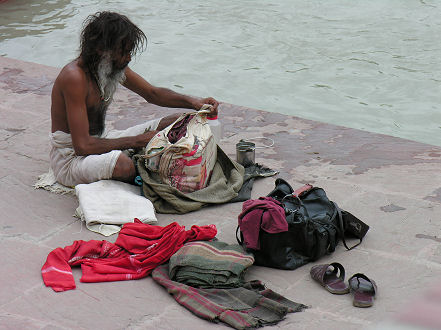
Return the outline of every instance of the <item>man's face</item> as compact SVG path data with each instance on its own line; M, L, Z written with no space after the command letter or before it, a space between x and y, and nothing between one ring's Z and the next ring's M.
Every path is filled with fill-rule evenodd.
M119 71L125 69L130 62L131 60L131 49L128 47L122 48L124 47L118 47L118 48L114 53L112 59L113 70L115 71Z
M125 68L130 60L130 57L126 56L116 56L110 52L106 52L102 54L101 59L98 65L96 75L97 83L101 93L101 97L106 100L110 100L119 83L125 80Z

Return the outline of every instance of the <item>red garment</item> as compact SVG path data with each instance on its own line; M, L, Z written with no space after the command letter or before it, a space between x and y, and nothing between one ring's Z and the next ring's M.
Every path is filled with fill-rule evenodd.
M174 124L172 128L169 131L167 135L169 142L173 144L175 143L184 136L185 136L187 132L187 128L188 124L190 121L194 116L195 115L187 115L182 119L178 122Z
M58 248L49 253L46 262L42 268L42 275L45 285L52 287L54 291L64 291L76 288L71 267L81 264L82 274L81 282L96 282L138 279L149 275L154 268L163 263L167 262L172 255L187 242L199 240L210 240L216 236L217 230L214 225L202 226L192 226L190 230L186 230L176 222L164 227L145 224L136 219L134 223L127 223L122 227L115 244L105 241L76 241L70 246L63 248Z
M278 233L288 231L288 226L285 215L285 211L280 202L270 197L261 197L258 199L245 201L242 206L242 211L238 218L238 223L243 236L244 245L247 248L258 250L260 249L259 236L260 229L261 229L269 233Z

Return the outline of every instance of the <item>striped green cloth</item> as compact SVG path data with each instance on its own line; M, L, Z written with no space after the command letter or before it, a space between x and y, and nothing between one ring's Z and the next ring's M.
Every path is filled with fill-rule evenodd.
M241 245L235 244L230 245L224 242L218 241L209 242L205 241L194 241L186 244L181 248L170 258L169 265L169 276L171 280L185 284L193 287L204 288L230 288L242 286L244 282L244 277L246 269L254 263L254 258L252 254L245 252Z
M170 280L169 275L168 263L158 267L153 271L152 276L155 281L167 289L177 302L197 316L212 322L221 322L233 328L242 330L249 329L253 329L268 325L275 325L284 319L287 313L301 312L308 306L294 302L269 289L260 281L253 281L244 283L243 287L231 288L213 288L209 289L195 288L182 283ZM293 327L292 323L287 328Z

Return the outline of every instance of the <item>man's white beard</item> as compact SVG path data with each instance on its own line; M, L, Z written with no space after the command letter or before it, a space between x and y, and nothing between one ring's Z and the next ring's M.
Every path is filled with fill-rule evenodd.
M118 70L114 70L112 60L109 52L103 55L98 65L97 72L97 80L101 95L102 99L106 102L111 101L114 93L119 83L121 83L125 80L125 76L124 69Z

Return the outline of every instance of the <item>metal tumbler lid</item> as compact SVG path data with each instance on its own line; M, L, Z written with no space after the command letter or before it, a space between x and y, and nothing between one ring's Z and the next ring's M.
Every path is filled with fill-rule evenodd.
M255 143L248 141L244 140L240 140L236 145L236 150L241 151L250 151L255 150Z

